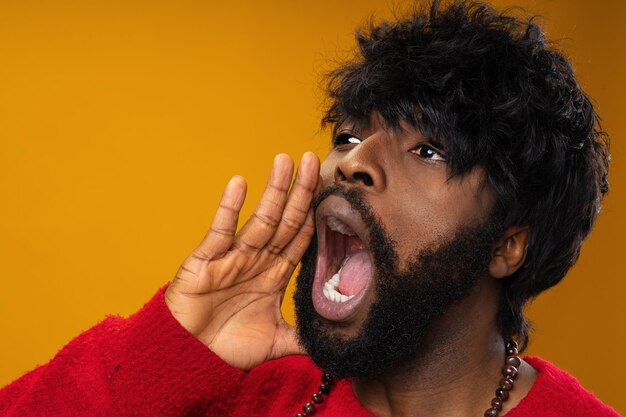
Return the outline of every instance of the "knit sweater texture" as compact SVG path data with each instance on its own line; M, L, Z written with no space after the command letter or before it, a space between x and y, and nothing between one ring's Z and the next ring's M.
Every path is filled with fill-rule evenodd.
M173 417L212 416L248 417L252 416L293 417L319 386L322 372L307 356L291 356L265 363L247 372L231 367L178 324L165 305L162 289L139 311L127 319L110 317L70 342L46 365L40 366L0 390L0 416L4 417L161 416ZM516 407L506 413L506 417L568 417L584 416L620 417L617 413L583 388L572 376L540 358L524 357L540 373L532 388ZM332 389L331 393L318 408L317 417L374 417L354 396L349 380L340 380Z

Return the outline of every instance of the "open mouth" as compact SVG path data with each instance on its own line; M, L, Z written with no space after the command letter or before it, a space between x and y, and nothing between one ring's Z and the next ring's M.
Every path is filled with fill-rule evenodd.
M330 196L318 207L316 214L318 245L318 255L312 296L315 309L324 318L335 321L346 321L353 317L360 309L372 281L372 264L365 237L366 231L359 213L353 210L344 199L334 196Z

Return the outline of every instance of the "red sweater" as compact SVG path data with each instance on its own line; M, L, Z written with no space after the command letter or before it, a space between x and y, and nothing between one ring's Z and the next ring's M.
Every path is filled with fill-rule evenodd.
M162 290L147 304L129 319L110 317L70 342L47 365L41 366L0 390L0 417L85 416L230 416L234 417L265 416L294 416L320 384L321 372L308 357L294 356L268 362L246 373L228 365L178 324L165 305ZM513 409L507 413L506 417L601 416L620 416L581 387L574 378L542 359L527 357L527 361L540 373L528 395ZM315 416L370 417L375 416L362 407L354 395L349 381L343 379L335 385Z

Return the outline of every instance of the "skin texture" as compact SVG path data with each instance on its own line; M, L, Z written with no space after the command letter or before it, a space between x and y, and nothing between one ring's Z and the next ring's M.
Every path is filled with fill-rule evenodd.
M336 183L360 188L394 241L401 261L409 259L411 254L452 235L463 226L485 218L493 208L493 197L488 189L481 188L482 172L476 168L463 178L448 178L445 161L422 148L430 145L421 133L405 123L400 133L389 129L377 114L373 114L367 127L348 121L337 128L336 137L346 133L360 139L361 143L335 146L321 168L324 184ZM500 377L500 368L504 360L503 343L495 323L500 278L510 275L522 264L526 246L527 229L523 227L508 228L494 247L488 276L480 280L471 294L451 307L429 330L428 345L421 356L389 375L353 379L353 387L356 395L365 406L379 415L407 416L421 414L457 416L481 415L489 404ZM529 389L536 374L526 366L504 411L515 405ZM350 324L343 323L336 331L345 337L356 337L369 307L366 303Z
M247 370L269 360L291 354L304 353L296 340L294 329L282 319L280 305L289 279L313 236L313 214L309 207L319 181L319 161L313 153L306 153L303 158L290 190L294 162L286 155L278 155L275 159L265 190L254 213L238 233L236 233L239 213L245 199L246 185L242 177L234 177L227 185L210 229L201 243L184 261L165 294L165 301L174 316L181 325L232 366Z
M387 236L378 220L364 202L359 188L352 187L347 193L336 185L324 190L321 197L333 193L337 198L323 200L334 202L333 206L338 206L344 198L359 212L349 218L362 217L367 227L367 252L375 267L369 285L363 289L364 296L356 301L358 316L363 316L363 322L355 326L354 320L346 319L351 327L344 332L343 323L324 316L325 306L321 305L322 312L318 311L314 301L319 295L320 288L313 283L333 273L324 267L316 268L316 254L325 259L325 245L312 245L303 258L294 296L298 334L302 343L316 363L325 371L337 376L361 377L365 380L394 373L429 347L430 326L456 302L466 297L474 290L477 280L486 275L493 245L502 232L499 222L489 219L484 223L468 225L446 240L421 249L413 255L405 271L399 271L394 241ZM358 336L350 335L354 327L358 327ZM326 227L326 222L317 220L318 226Z
M453 234L462 226L487 217L493 205L493 197L488 189L481 188L482 172L478 167L462 178L447 178L444 149L438 158L421 132L404 123L401 130L389 129L375 112L365 126L347 122L338 127L337 134L348 134L359 139L360 143L345 143L333 148L320 170L319 162L313 154L305 153L293 184L289 189L294 165L286 155L277 156L265 191L254 213L241 230L236 233L239 212L245 197L245 182L239 177L233 178L226 188L211 228L202 242L184 262L166 293L166 302L175 318L188 330L227 362L241 369L249 369L271 359L304 351L297 343L294 330L283 321L280 312L280 303L290 276L306 249L314 232L313 213L309 208L315 193L334 183L360 188L367 203L374 211L396 245L401 270L412 254ZM454 304L429 329L429 342L421 354L390 375L353 379L353 389L362 404L379 416L437 415L454 416L481 415L489 404L499 380L504 357L503 344L495 322L500 279L509 275L520 266L525 254L528 231L525 227L510 227L494 246L488 274L480 278L471 294ZM520 376L503 411L510 409L528 392L536 375L530 366L523 364ZM357 335L372 300L368 299L353 318L336 329L347 339Z

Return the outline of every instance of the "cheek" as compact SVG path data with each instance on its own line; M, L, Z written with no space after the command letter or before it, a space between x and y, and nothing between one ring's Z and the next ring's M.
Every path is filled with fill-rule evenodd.
M415 183L407 180L396 183L392 194L400 197L393 199L388 199L384 206L393 222L393 230L404 240L408 240L412 242L430 242L450 227L454 228L454 222L450 212L451 206L458 202L454 198L448 199L448 194L442 187L441 182L431 181L426 181L423 174L421 182Z
M423 249L437 245L450 239L459 228L470 222L477 217L478 211L475 198L455 188L445 189L442 185L430 188L425 183L418 187L404 187L402 192L398 191L395 195L402 195L404 198L389 200L379 208L385 212L390 237L396 241L398 254L404 262Z
M454 231L455 226L453 221L442 213L431 206L423 205L417 205L409 206L403 202L399 205L389 209L389 215L391 227L389 229L390 236L397 244L396 249L401 260L407 261L418 252L438 242L444 241L447 235Z
M334 174L335 168L337 163L336 158L329 154L321 165L320 170L320 174L322 178L323 182L323 186L326 187L332 184L334 180Z

